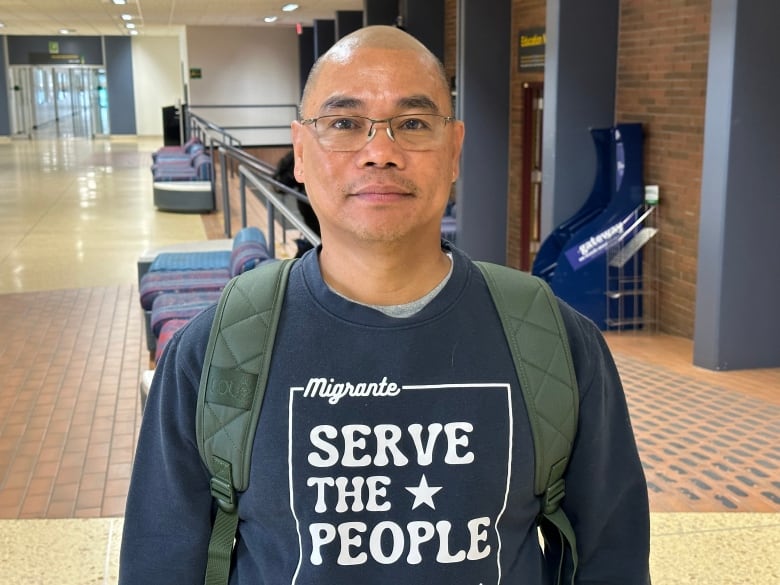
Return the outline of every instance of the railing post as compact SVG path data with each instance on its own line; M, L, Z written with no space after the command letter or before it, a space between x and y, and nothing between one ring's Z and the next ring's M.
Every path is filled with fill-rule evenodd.
M247 227L247 217L246 194L246 179L244 174L240 174L239 181L240 196L241 210L241 220L242 228Z
M269 253L271 258L276 258L275 249L275 219L274 206L270 202L266 200L266 204L268 217L268 233L269 235L267 244L268 244Z
M223 208L224 230L224 234L226 238L231 238L231 216L228 185L228 179L226 167L227 162L225 152L223 148L220 148L220 166L222 170L222 188Z
M214 203L216 207L216 167L215 144L215 140L210 137L209 140L209 152L211 156L212 162L212 171L210 179L211 184L211 188L214 199L215 197Z
M315 246L319 245L321 241L319 237L301 218L296 216L292 210L287 207L284 200L271 190L271 185L278 185L275 180L257 173L257 169L250 169L239 162L238 167L238 174L250 183L259 200L265 205L268 213L267 244L271 256L275 258L275 217L277 212L302 234L305 238ZM283 185L278 184L282 189L290 190Z

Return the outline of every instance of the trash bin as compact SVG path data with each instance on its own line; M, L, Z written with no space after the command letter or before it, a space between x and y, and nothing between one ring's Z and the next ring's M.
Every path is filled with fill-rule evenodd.
M164 141L164 145L168 146L181 144L181 124L179 108L175 106L167 106L162 108L163 133Z

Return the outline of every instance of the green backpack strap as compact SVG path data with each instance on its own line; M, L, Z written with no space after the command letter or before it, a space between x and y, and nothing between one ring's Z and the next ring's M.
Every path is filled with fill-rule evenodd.
M563 475L568 463L577 429L579 402L577 384L567 336L557 301L548 285L540 279L520 271L489 263L475 262L484 275L499 314L514 361L530 422L535 452L535 493L543 497L539 522L547 521L557 529L562 543L570 548L573 562L572 584L577 570L578 558L575 535L572 526L559 504L565 494ZM562 551L557 579L560 584L563 559Z
M293 261L285 260L259 266L231 280L221 295L208 343L199 388L196 424L198 449L211 474L210 488L218 506L209 546L205 585L227 585L238 517L236 492L246 490L249 480L252 448L265 390L274 341L288 276Z

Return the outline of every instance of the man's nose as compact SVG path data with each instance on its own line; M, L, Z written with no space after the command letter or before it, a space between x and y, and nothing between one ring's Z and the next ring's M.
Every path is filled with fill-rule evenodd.
M398 145L393 135L392 130L388 121L381 120L373 123L369 130L369 135L368 140L360 152L359 164L362 166L375 166L379 167L394 166L400 166L403 156L402 150Z
M381 128L378 129L377 124L384 124L386 133L390 140L395 141L395 139L390 122L390 120L372 120L371 123L368 134L368 142L374 139L377 133L381 133Z

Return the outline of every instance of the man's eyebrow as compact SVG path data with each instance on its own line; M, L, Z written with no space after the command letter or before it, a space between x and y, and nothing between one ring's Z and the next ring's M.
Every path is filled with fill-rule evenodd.
M439 109L437 105L430 97L421 94L399 98L396 103L399 110L423 110L438 113ZM346 109L357 110L361 109L365 107L365 102L357 98L344 95L335 95L324 101L320 108L321 112Z
M320 111L326 111L342 109L359 109L364 103L362 100L347 96L337 95L329 98L322 104Z
M406 110L426 110L438 113L439 109L436 103L429 97L425 95L414 95L402 98L397 101L399 109Z

